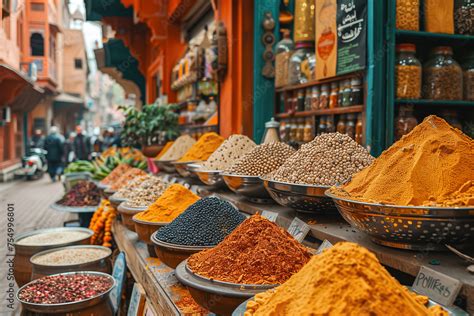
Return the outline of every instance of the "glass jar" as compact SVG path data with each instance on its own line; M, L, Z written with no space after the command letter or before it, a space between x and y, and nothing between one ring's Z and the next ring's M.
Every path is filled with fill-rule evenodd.
M350 101L351 105L361 105L365 102L363 102L362 83L360 78L355 77L351 79L351 92Z
M351 100L350 102L351 92L351 85L350 80L344 80L344 88L343 93L342 106L344 107L351 106Z
M307 74L309 67L310 67L308 59L312 54L314 57L314 48L313 44L305 42L297 42L296 45L296 49L290 58L288 71L289 79L289 84L296 84L303 83L308 81Z
M296 111L304 111L305 105L305 90L303 89L299 89L297 92L297 102Z
M331 108L332 109L337 107L338 98L338 94L339 86L337 82L332 82L331 85L331 90L329 98L329 108Z
M347 117L346 128L345 133L353 139L355 139L355 121L354 123L355 118L354 114L348 114Z
M470 35L474 35L474 0L459 0L455 2L454 21L455 32L458 34Z
M305 93L305 98L304 107L305 111L307 111L311 110L312 106L312 89L311 87L307 87Z
M339 119L336 127L336 131L342 134L345 134L346 126L346 115L343 114L339 116Z
M291 125L290 134L290 141L296 141L298 136L298 126L296 120L291 120L290 127Z
M315 80L316 62L316 57L313 48L313 52L307 55L307 56L303 61L301 66L302 76L304 79L305 77L305 82Z
M304 142L308 142L312 140L313 138L313 132L312 123L312 119L306 119L305 125L304 128L304 136L303 140Z
M362 115L361 113L357 115L357 119L355 129L355 140L357 143L362 145L363 141L363 128Z
M416 118L413 113L413 106L409 105L400 106L399 112L395 124L395 140L399 140L404 135L409 133L418 123Z
M326 132L329 133L334 133L336 131L336 127L334 123L334 116L332 115L330 116L328 116L326 122Z
M462 125L459 120L457 111L455 110L443 110L440 114L440 116L446 120L451 126L456 128L462 131Z
M343 81L339 81L338 86L338 107L342 107L343 96L344 88L344 83Z
M288 140L288 136L286 126L287 122L282 120L280 123L279 132L281 141L283 142L287 142Z
M312 89L311 106L311 110L316 110L319 108L320 96L320 90L319 86L313 86Z
M297 135L297 139L295 139L299 142L303 142L304 138L305 122L306 121L302 118L298 120L298 126L297 131L298 129Z
M396 0L396 28L402 30L408 30L419 31L419 0Z
M295 2L294 33L295 41L315 41L315 35L315 0L296 0Z
M422 69L421 64L415 55L416 51L416 46L413 44L399 44L397 47L397 54L395 70L396 97L400 99L417 99L421 98Z
M464 99L470 101L474 101L474 51L469 54L467 58L463 64L463 73L464 93ZM474 12L474 7L473 10Z
M462 90L463 85L462 82L462 70L459 64L452 58L453 52L451 47L442 46L434 48L430 59L423 65L423 97L427 99L442 100L462 100L463 95Z
M319 109L324 109L328 108L329 104L329 86L328 84L324 84L321 86L321 90L319 102Z
M290 36L290 31L287 29L282 29L283 39L276 44L275 49L275 87L280 87L288 84L288 66L290 57L294 49L294 44Z
M319 121L318 130L317 135L322 135L320 134L326 133L326 117L322 116Z

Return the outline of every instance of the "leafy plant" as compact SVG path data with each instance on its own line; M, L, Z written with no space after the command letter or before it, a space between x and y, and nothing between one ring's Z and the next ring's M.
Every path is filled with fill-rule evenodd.
M138 110L132 106L121 106L120 109L124 112L125 118L121 135L123 144L127 146L149 146L155 144L164 144L167 140L172 140L179 135L178 118L178 114L174 112L177 106L172 104L166 105L151 104L143 106L142 110Z

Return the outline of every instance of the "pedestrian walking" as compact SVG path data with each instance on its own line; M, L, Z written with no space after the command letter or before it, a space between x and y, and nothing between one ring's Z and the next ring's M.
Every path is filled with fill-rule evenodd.
M47 152L46 156L48 167L48 172L50 176L52 181L55 182L60 176L62 172L62 167L64 151L64 140L63 136L59 134L59 130L56 126L52 126L49 134L46 138L44 142L44 148Z
M73 147L76 159L81 160L90 160L90 158L91 148L90 143L86 136L83 132L81 126L76 126L76 136L74 139L73 143Z

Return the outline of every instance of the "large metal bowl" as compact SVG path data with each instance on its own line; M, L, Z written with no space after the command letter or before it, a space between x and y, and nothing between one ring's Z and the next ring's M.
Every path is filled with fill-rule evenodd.
M219 315L231 315L234 310L243 302L253 296L276 286L278 285L250 285L229 283L225 282L212 280L199 276L191 271L187 266L187 260L179 264L175 271L177 279L189 289L191 295L198 304L206 308L212 312Z
M197 180L197 177L193 171L191 170L195 170L198 165L199 161L189 161L187 162L175 162L171 163L175 166L175 168L179 175L185 178L196 178Z
M262 180L258 176L254 176L238 175L226 173L221 173L222 176L228 188L237 194L243 196L249 200L256 203L272 203L273 201L271 197L265 188Z
M109 299L109 294L114 287L116 286L116 282L112 276L108 274L99 272L91 271L83 271L79 272L71 272L56 274L54 275L71 275L75 274L88 275L99 275L104 276L108 278L112 281L112 285L110 289L99 295L82 301L65 303L59 304L43 304L31 303L23 301L19 298L19 293L27 286L32 283L38 282L38 280L31 281L31 282L23 286L18 290L16 294L16 298L22 305L25 309L34 312L43 314L54 313L62 313L66 314L75 311L81 310L81 312L92 307L92 306L100 304ZM103 312L106 313L105 309Z
M204 184L213 188L219 188L225 186L225 183L220 170L212 170L196 169L195 172L198 177Z
M325 195L325 191L330 187L326 186L320 186L301 184L296 184L276 181L263 177L262 180L266 189L272 198L280 205L292 208L300 212L306 213L317 214L338 213L334 203L331 198L330 198Z
M123 202L127 201L129 199L125 198L122 198L114 196L115 194L109 197L109 201L112 207L116 208Z
M152 234L162 227L166 226L170 222L153 222L141 220L136 218L137 215L136 215L132 217L135 227L135 231L137 234L139 239L146 243L147 244L151 245L153 244L151 240L151 238Z
M132 207L127 205L125 201L118 206L117 210L120 214L121 215L122 223L130 230L135 232L135 224L133 220L132 221L133 216L141 212L146 210L148 207Z
M420 206L400 206L369 203L343 198L326 191L326 195L332 198L341 214L348 223L370 235L374 242L390 247L417 250L447 250L444 244L454 244L460 247L471 244L474 240L474 207L453 207L449 208Z
M176 160L157 160L155 159L154 161L156 165L160 170L161 171L163 171L167 173L174 173L175 171L175 167L172 163Z

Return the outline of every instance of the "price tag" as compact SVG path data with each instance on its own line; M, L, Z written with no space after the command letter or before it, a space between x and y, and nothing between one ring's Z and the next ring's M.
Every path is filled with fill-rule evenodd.
M300 219L296 217L295 217L293 221L291 223L288 229L288 231L294 238L300 242L302 242L307 234L309 232L310 228L305 222Z
M422 266L413 284L412 289L419 294L428 296L429 298L438 303L447 306L452 305L460 290L462 285L460 281L451 277L447 276L427 267Z
M330 248L333 246L328 240L324 240L322 244L319 247L316 252L316 254L319 254L323 252L323 250Z
M262 214L262 216L269 220L269 221L274 222L275 222L278 216L278 213L269 211L263 211Z

